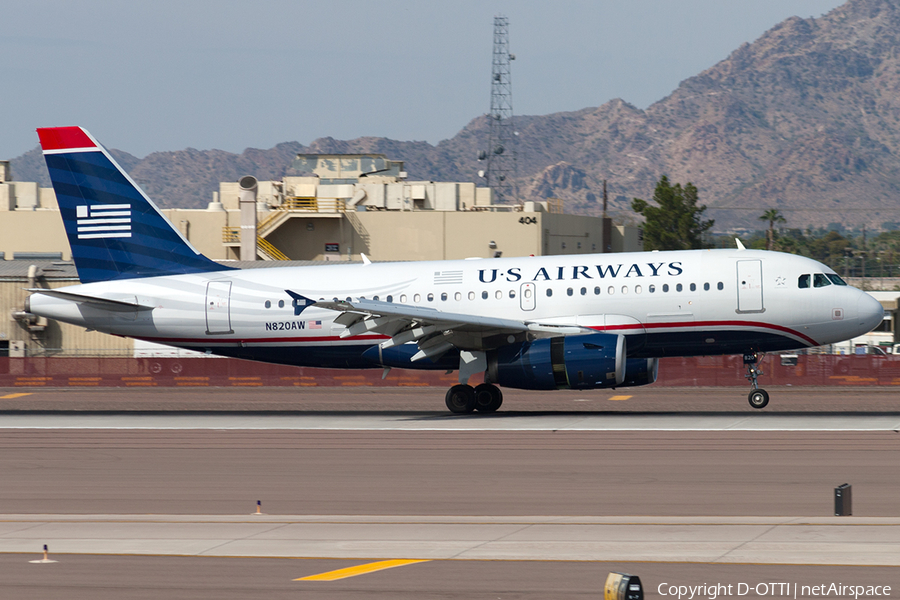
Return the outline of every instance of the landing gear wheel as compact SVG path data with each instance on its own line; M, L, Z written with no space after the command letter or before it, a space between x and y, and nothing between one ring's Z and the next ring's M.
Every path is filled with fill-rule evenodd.
M502 404L502 392L498 387L492 384L480 384L474 388L475 400L475 409L483 413L488 413L495 412Z
M448 409L453 413L462 414L473 412L476 406L476 396L475 391L471 386L460 384L451 387L447 392L445 398L445 402Z
M753 408L760 409L764 408L769 403L769 395L764 389L757 389L752 391L751 391L748 397L748 401Z

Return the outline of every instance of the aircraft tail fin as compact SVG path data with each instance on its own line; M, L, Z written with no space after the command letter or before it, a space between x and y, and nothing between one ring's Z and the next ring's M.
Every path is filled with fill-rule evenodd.
M112 157L85 129L78 127L57 127L37 130L80 280L84 283L122 279L228 270L232 269L212 261L196 250L168 220Z

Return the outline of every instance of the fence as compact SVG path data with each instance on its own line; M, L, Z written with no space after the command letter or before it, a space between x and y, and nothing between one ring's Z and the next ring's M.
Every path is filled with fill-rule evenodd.
M0 362L0 387L74 387L97 386L107 387L322 386L374 386L383 387L428 386L447 387L457 382L456 373L394 369L383 379L381 369L352 370L301 368L221 358L183 358L43 357L11 358L1 357ZM783 364L779 355L770 355L760 364L764 374L759 383L764 387L782 385L805 386L900 386L900 356L876 356L800 355L795 365ZM661 360L657 386L748 386L740 355L716 357L667 358Z

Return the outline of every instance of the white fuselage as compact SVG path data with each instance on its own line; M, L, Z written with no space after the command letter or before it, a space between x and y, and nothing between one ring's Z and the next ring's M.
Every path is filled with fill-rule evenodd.
M265 350L262 360L313 366L376 366L356 359L360 348L378 343L385 336L369 334L340 338L344 327L334 322L337 312L312 306L297 315L286 289L316 300L367 298L447 312L561 325L575 325L627 335L629 356L705 355L799 348L838 342L871 330L883 317L878 302L855 288L830 283L800 288L800 276L834 273L824 265L800 256L752 250L698 250L692 251L653 252L252 269L107 281L64 288L68 292L137 304L153 309L114 311L39 294L30 297L32 313L113 334L144 339L219 354L255 358L254 349Z

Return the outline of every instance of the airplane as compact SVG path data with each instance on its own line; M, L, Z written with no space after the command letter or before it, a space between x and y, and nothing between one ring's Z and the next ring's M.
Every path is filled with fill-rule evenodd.
M298 366L332 368L428 369L458 371L458 383L447 390L444 403L452 413L492 413L502 405L501 387L536 390L620 388L654 383L661 357L742 354L750 383L749 404L758 410L768 405L769 395L758 383L760 357L766 352L806 348L839 342L868 332L883 320L883 308L870 296L846 284L830 267L802 256L743 248L699 250L382 263L363 258L363 264L238 269L207 259L186 240L95 138L80 126L37 129L81 284L54 289L30 289L27 312L95 330L228 357ZM467 381L483 372L485 382L472 388Z

